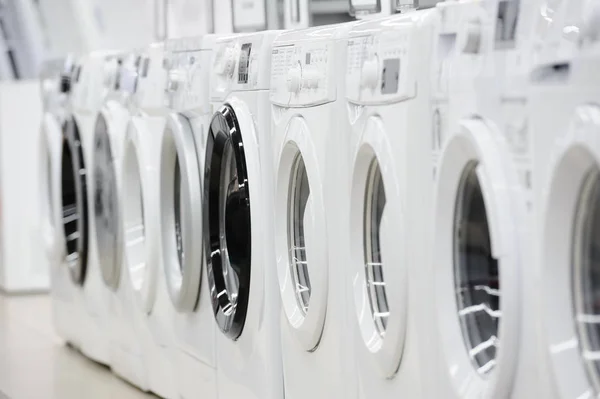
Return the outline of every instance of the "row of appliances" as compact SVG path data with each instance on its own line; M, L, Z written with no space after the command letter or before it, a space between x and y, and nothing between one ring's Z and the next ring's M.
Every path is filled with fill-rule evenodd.
M63 339L137 386L164 397L249 398L394 398L575 398L594 397L600 392L597 234L600 185L600 107L600 1L509 1L457 0L388 17L308 29L182 38L126 53L94 52L68 63L47 106L41 138L46 201L42 201L46 252L51 268L55 324ZM370 2L360 1L354 7L366 13Z

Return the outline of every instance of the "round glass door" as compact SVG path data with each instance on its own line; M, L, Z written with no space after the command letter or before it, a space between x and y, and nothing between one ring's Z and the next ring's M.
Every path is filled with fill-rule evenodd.
M93 168L94 188L94 215L100 270L106 284L113 289L117 289L119 282L121 261L119 244L121 235L119 230L120 222L115 162L112 151L107 122L104 116L101 112L97 118L94 135L94 164Z
M580 343L580 349L588 377L596 393L600 392L600 339L600 171L596 166L584 180L576 215L574 229L574 245L572 257L573 279L572 279L574 298L574 309L577 335Z
M251 223L249 185L244 147L241 133L235 113L231 106L225 104L212 118L206 146L204 211L205 231L205 248L207 255L207 271L213 309L217 323L222 332L233 339L237 339L242 332L246 317L250 285L251 257Z
M459 186L456 201L454 228L454 275L455 289L458 307L457 311L463 336L470 358L479 374L485 375L495 367L496 349L499 344L498 328L501 315L500 306L500 285L498 261L492 256L490 233L487 218L487 212L482 191L476 170L477 162L472 162L465 168Z
M291 275L294 281L297 304L304 316L307 313L311 296L311 286L309 272L309 267L306 250L305 226L310 225L304 221L305 217L310 217L309 212L306 212L310 194L310 187L307 172L303 157L299 151L292 165L292 172L290 176L288 211L288 237L289 259L291 269Z
M383 270L382 247L380 237L380 232L386 201L385 189L379 165L375 158L368 170L364 206L364 256L367 290L371 314L374 322L376 331L382 339L385 335L390 308L388 301Z
M88 236L87 232L88 222L86 170L84 161L82 145L77 124L73 118L67 120L63 126L63 141L61 159L61 178L62 220L66 251L66 263L69 268L71 276L74 282L83 285L86 276L87 266Z

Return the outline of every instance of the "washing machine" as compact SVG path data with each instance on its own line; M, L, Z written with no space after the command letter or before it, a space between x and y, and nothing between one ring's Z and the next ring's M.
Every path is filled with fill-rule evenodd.
M201 396L208 398L217 398L216 350L215 346L216 326L214 321L207 275L203 271L204 266L202 205L205 149L211 114L209 91L209 72L212 60L212 51L216 37L209 35L167 41L165 59L168 67L167 100L171 112L164 118L160 157L160 208L162 256L160 264L164 269L167 297L174 312L171 322L175 331L175 340L171 356L178 372L177 379L179 394L183 399Z
M346 299L345 258L339 255L335 242L339 234L335 210L340 200L339 165L343 165L347 130L342 123L346 105L344 97L345 87L344 75L339 73L345 66L348 36L352 23L303 30L287 31L278 36L273 45L271 64L272 141L274 168L274 222L275 264L272 272L278 277L281 309L279 327L281 343L285 396L291 398L314 397L355 397L356 389L352 355Z
M428 230L424 226L431 211L432 192L429 136L423 133L430 129L430 108L431 94L429 69L423 66L431 65L433 37L439 22L439 14L435 8L413 11L385 18L365 20L355 25L349 35L346 74L347 119L350 123L348 153L349 162L345 169L343 197L349 198L339 217L339 232L350 232L343 235L344 243L340 252L347 254L343 265L350 294L352 345L356 358L358 397L392 398L403 394L409 397L428 397L423 390L424 373L430 373L423 360L421 347L431 345L423 335L427 327L423 297L431 294L431 288L422 287L422 282L431 281L432 275L426 275L422 251Z
M536 208L535 256L536 282L540 287L539 298L540 327L537 338L544 347L541 364L544 368L544 397L553 398L584 397L597 397L600 393L597 353L598 313L596 296L598 263L596 258L598 218L598 177L600 161L600 146L597 138L600 131L600 81L597 72L600 62L600 8L598 2L573 1L569 2L553 2L556 12L548 22L539 15L541 23L549 28L540 39L539 57L532 72L529 102L529 124L535 152L533 171L534 203L541 205Z
M69 99L75 58L71 56L65 59L55 76L50 76L45 80L47 99L41 127L39 148L40 160L40 191L42 195L40 202L41 208L42 242L50 273L50 288L54 326L59 336L74 347L80 347L81 335L79 331L80 323L78 319L79 311L74 307L82 305L76 301L77 288L73 283L68 269L64 263L65 244L62 232L61 195L61 156L63 145L63 125L70 113L69 109Z
M526 189L519 178L521 169L531 160L526 148L512 146L503 119L491 119L488 114L500 111L486 109L485 103L497 92L493 86L485 86L498 71L490 67L495 45L505 45L500 34L495 31L497 16L486 2L460 2L437 4L440 20L434 39L431 87L433 98L430 121L432 176L434 187L433 219L429 226L431 237L424 249L424 265L431 264L421 290L429 289L430 295L423 296L426 311L424 331L434 332L422 337L431 344L424 347L428 373L424 374L425 397L508 397L514 394L516 373L519 363L522 314L522 269L527 266L526 228ZM518 116L521 111L518 102L507 109Z
M64 262L77 289L76 300L80 306L81 350L84 354L93 360L103 364L108 364L109 356L109 341L105 332L109 312L103 288L102 276L98 260L98 253L95 240L91 238L94 232L93 203L93 177L90 172L94 151L94 133L97 115L102 105L107 90L103 82L105 63L112 53L98 51L90 53L82 58L75 67L73 75L71 102L71 113L63 125L63 140L61 156L61 197L63 238L66 246Z
M279 398L283 396L283 388L279 326L280 301L274 259L272 222L273 208L273 169L271 131L271 107L269 95L272 43L279 31L266 31L258 33L224 37L217 40L210 75L211 104L214 112L208 128L204 163L203 218L204 255L206 259L206 274L214 317L218 329L215 340L217 372L217 391L220 397L233 398Z
M103 331L110 343L110 366L114 373L142 390L149 390L149 380L146 370L147 361L145 356L142 337L144 332L143 317L136 312L134 291L130 282L128 268L123 267L125 252L128 244L122 221L127 215L123 208L121 170L127 128L133 107L133 94L136 89L139 58L138 52L119 54L106 60L102 74L106 92L102 107L98 110L94 128L94 140L91 194L93 198L92 219L95 225L93 240L98 249L98 263L101 274L104 305L108 310L109 317Z
M123 217L121 222L124 235L123 265L127 283L132 296L133 319L141 323L135 338L140 341L148 382L148 389L164 398L174 398L178 396L174 365L171 358L171 351L174 344L173 316L174 310L169 301L162 265L160 247L161 228L159 207L160 189L160 149L167 111L165 96L167 72L164 66L164 43L154 43L141 51L137 56L136 84L133 90L132 100L133 106L130 120L127 127L121 166L122 202Z

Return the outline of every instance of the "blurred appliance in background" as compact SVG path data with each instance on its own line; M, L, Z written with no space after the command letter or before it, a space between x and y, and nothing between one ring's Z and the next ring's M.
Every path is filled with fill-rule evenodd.
M279 16L279 1L273 0L231 0L227 1L219 0L212 0L213 4L213 27L215 33L225 33L254 32L269 29L276 29L280 27Z
M271 68L270 99L272 106L272 144L274 172L274 228L276 268L270 273L276 273L282 310L278 329L281 335L282 361L284 377L285 397L293 399L317 397L338 398L355 398L357 389L348 313L347 261L344 254L339 252L340 235L338 209L347 209L341 202L348 202L348 197L342 190L341 170L349 166L347 151L349 124L344 122L346 111L344 74L348 44L348 34L354 23L336 25L284 32L274 41Z
M202 397L209 399L217 398L217 384L215 338L217 326L214 320L209 280L204 268L202 202L203 194L203 175L207 134L211 117L209 90L209 73L212 63L215 35L168 40L165 45L168 70L168 94L166 99L170 109L165 125L163 120L164 134L160 146L159 157L153 157L152 164L156 168L156 160L160 159L160 190L151 195L160 195L160 231L163 256L157 262L166 279L166 288L174 314L171 321L175 328L175 344L172 350L174 365L178 371L177 380L180 398Z
M94 134L93 167L92 180L95 187L90 187L93 194L92 209L95 235L92 242L97 245L99 265L103 281L102 290L109 316L105 328L105 332L109 340L109 362L113 372L142 390L147 391L150 385L146 371L146 362L143 345L143 318L137 317L135 298L128 269L122 267L125 245L121 219L124 215L122 208L121 161L127 127L131 116L130 111L131 98L135 89L138 55L136 51L122 54L106 60L101 76L106 92L102 107L97 114Z
M47 222L42 221L44 232L48 230L49 234L46 252L50 259L50 275L52 306L54 326L59 336L75 348L81 348L84 322L82 318L84 304L79 299L79 293L80 287L74 282L72 273L65 262L65 255L68 250L64 234L63 193L63 168L72 166L70 157L65 166L66 147L66 141L64 133L67 122L72 118L70 105L76 61L75 57L68 56L58 77L58 89L57 110L53 111L49 108L50 113L45 115L42 126L44 145L49 154L41 157L42 162L49 162L50 173L46 169L40 174L40 178L46 183L41 186L48 197L47 201L42 200L42 211L46 201L49 205ZM57 138L59 143L53 143ZM42 212L43 219L46 212ZM56 127L59 131L55 132ZM48 228L43 226L47 224Z
M104 83L104 71L106 58L112 54L105 52L93 52L82 57L77 62L72 74L71 113L63 125L63 145L61 157L62 166L60 191L61 195L63 237L65 244L64 269L70 276L70 282L76 289L77 312L73 316L79 318L81 334L81 350L85 355L102 364L108 364L109 356L109 342L106 332L108 317L108 308L99 266L96 242L89 236L94 232L93 205L93 177L90 171L93 155L94 145L93 141L97 115L102 105L106 90Z
M41 88L38 80L0 82L0 170L2 174L0 184L0 201L2 209L2 224L0 233L2 253L2 261L0 267L0 290L11 293L34 291L46 291L49 286L49 277L48 262L41 239L39 179L40 161L38 150L39 144L40 123L42 116Z
M44 34L40 22L37 6L32 0L1 0L0 5L0 41L4 42L3 52L0 56L0 79L8 78L21 79L37 77L40 71L41 65L45 57Z
M316 26L335 24L350 21L355 19L349 13L349 4L348 0L283 0L283 29L298 29Z
M161 397L170 399L178 397L177 376L188 371L176 368L170 352L175 344L173 316L175 312L168 295L162 263L160 239L161 235L160 206L160 147L168 111L165 100L167 73L164 63L164 42L148 45L138 53L137 68L127 73L134 78L131 114L127 128L121 162L120 173L121 223L123 248L123 268L122 288L131 291L130 306L133 313L130 318L137 323L141 321L136 339L142 343L143 358L149 389Z

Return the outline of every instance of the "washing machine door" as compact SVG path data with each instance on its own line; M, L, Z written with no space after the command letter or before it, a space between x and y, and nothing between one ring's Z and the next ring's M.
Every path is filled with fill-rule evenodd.
M60 255L62 252L62 246L58 237L59 231L58 224L60 219L59 215L60 191L58 187L60 173L60 157L62 145L62 134L61 127L56 116L50 113L45 113L42 122L39 153L40 157L40 182L42 226L43 242L46 255L53 265L60 260Z
M70 116L63 125L63 141L61 155L61 199L63 232L66 248L66 262L72 279L76 284L83 285L85 281L87 270L88 244L88 228L87 185L86 179L87 173L81 139L78 126L74 118Z
M207 139L204 175L204 243L207 256L207 272L212 305L218 327L224 334L232 339L237 339L242 333L247 316L251 270L251 208L246 153L239 123L233 108L226 103L215 113L211 121ZM246 129L253 129L253 126L242 126Z
M558 132L560 137L550 166L551 173L548 182L543 182L544 202L542 206L540 261L541 292L544 327L552 369L561 397L595 397L600 391L600 292L600 153L597 139L600 132L600 108L596 105L584 105L577 108L567 132ZM562 127L549 126L550 130Z
M460 131L451 137L442 152L437 181L434 217L434 274L437 315L445 358L456 392L470 391L486 397L510 397L518 346L520 312L519 307L519 270L523 256L519 247L519 224L525 223L523 215L518 212L524 201L509 152L497 138L503 136L482 120L468 119L461 122Z
M98 116L96 121L93 141L94 145L93 174L94 183L93 192L94 215L96 240L98 247L98 257L101 273L106 285L114 291L118 288L120 275L121 261L121 238L119 200L114 149L112 149L108 124L102 111Z
M188 119L179 113L168 116L163 138L161 153L161 207L163 258L167 285L172 302L178 311L193 311L198 301L202 269L202 201L200 165L192 128Z
M350 255L351 259L350 284L354 300L354 315L362 338L361 365L378 371L383 378L392 378L399 368L404 346L404 340L406 331L408 291L407 278L408 264L405 245L406 240L405 227L407 223L400 183L396 173L395 161L385 128L379 117L371 117L367 121L354 157L350 205Z
M156 166L158 151L149 151L154 139L149 135L157 133L149 130L146 123L140 118L134 118L128 125L123 152L121 176L124 241L124 266L129 272L130 282L143 310L147 313L151 312L155 302L158 273L163 273L158 268L160 252L158 239L161 235L161 225L159 209L159 175Z
M306 351L313 350L319 343L323 330L327 308L329 267L328 260L328 247L323 190L323 182L309 128L303 117L292 118L286 127L285 140L280 152L277 173L275 207L275 235L277 268L283 309L294 334Z

